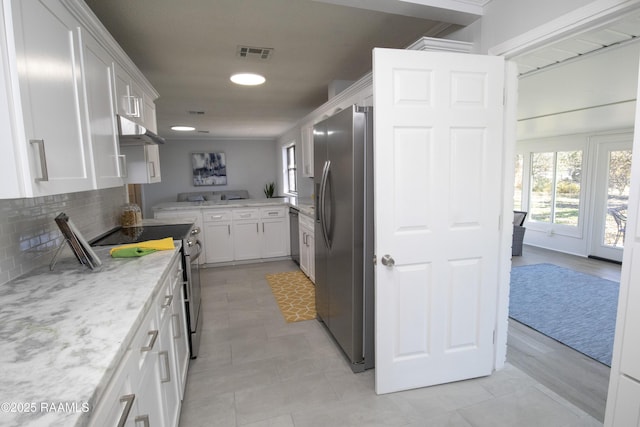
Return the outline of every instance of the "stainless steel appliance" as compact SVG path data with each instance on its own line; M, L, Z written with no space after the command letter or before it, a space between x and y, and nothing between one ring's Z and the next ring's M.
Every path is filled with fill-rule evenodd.
M349 360L353 371L358 372L374 367L374 327L373 206L372 109L354 106L344 110L314 126L314 186L316 201L315 252L316 306L318 318L324 323Z
M300 257L299 234L299 212L294 207L290 207L289 211L290 223L290 239L291 257L294 262L298 265L300 264Z
M192 359L198 356L203 317L201 313L201 289L198 258L201 252L201 242L197 239L200 229L192 224L167 224L163 225L148 225L140 227L118 227L90 241L91 246L118 245L160 239L169 237L183 242L181 250L182 258L183 281L188 327L190 331L189 337L190 353Z
M117 118L119 142L123 145L165 144L165 140L151 131L123 116L118 115Z

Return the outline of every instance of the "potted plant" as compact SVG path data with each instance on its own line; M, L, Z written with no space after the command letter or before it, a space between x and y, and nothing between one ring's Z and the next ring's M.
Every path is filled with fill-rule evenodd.
M266 184L264 190L263 190L266 197L267 198L271 198L274 196L275 188L275 183L273 182L269 182L271 183Z

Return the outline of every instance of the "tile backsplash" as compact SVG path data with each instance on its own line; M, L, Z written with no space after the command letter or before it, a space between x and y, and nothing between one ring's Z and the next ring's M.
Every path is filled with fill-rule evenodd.
M63 239L54 219L59 213L65 212L87 240L91 239L117 225L120 210L126 199L124 186L108 189L23 199L0 200L0 285L18 277L37 267L50 262L56 249Z

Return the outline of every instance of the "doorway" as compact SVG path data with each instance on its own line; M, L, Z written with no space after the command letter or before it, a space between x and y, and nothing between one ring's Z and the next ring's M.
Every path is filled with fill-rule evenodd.
M622 262L622 258L625 238L629 192L631 183L631 162L633 138L632 132L611 136L595 138L596 148L593 211L590 252L591 257Z

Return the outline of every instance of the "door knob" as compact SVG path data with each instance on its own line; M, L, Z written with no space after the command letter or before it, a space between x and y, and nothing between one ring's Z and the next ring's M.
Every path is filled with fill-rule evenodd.
M381 262L384 266L391 267L393 267L395 263L395 260L389 255L387 254L382 257Z

